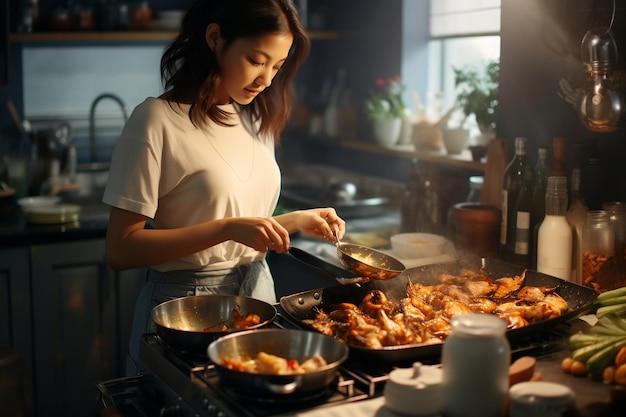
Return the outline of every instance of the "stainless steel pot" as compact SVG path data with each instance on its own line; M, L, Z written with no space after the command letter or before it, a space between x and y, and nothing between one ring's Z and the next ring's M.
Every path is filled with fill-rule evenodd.
M204 355L209 344L218 338L232 332L259 328L272 322L276 316L277 312L274 306L260 300L246 297L222 295L199 295L179 298L165 302L155 307L151 312L151 317L155 324L158 336L167 344L177 351ZM259 324L240 329L234 328L233 321L233 312L236 308L242 315L257 314L261 319ZM220 330L223 325L230 330L226 331Z
M287 396L309 396L321 393L335 380L338 367L347 359L349 350L345 344L331 337L311 331L287 329L261 329L231 334L220 338L211 343L207 350L208 357L215 365L221 384L241 394L264 398L271 397L285 398ZM288 359L297 359L300 363L316 355L323 357L328 364L321 368L301 374L283 375L258 374L230 369L224 366L223 362L228 359L255 358L260 351Z

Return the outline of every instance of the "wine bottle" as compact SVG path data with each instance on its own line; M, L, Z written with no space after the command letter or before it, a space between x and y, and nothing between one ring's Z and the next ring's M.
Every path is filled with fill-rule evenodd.
M538 157L534 174L532 196L531 225L531 245L530 268L536 269L537 254L536 245L537 247L538 230L542 220L545 215L545 196L547 179L551 172L551 164L548 155L548 148L544 146L538 148Z
M516 259L515 251L517 212L517 201L520 194L526 186L531 191L533 175L533 170L527 155L526 146L527 139L522 137L515 138L515 155L505 169L502 180L501 195L501 205L502 219L501 223L499 255L501 259L512 262ZM530 200L530 195L528 192L528 199ZM526 202L522 205L526 206Z

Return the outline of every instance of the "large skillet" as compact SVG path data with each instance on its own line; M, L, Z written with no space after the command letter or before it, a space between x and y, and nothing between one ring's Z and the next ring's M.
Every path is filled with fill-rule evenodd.
M478 270L482 265L493 278L519 275L525 270L521 267L493 259L488 258L471 261L460 261L429 265L405 271L393 281L373 281L357 286L353 285L347 286L338 285L322 289L314 289L280 298L280 306L287 319L304 328L312 328L302 321L315 318L316 311L344 302L359 304L368 291L375 289L382 289L388 298L398 300L406 295L406 286L408 282L430 285L436 283L440 274L445 273L454 274L464 269ZM556 287L556 292L568 302L570 310L559 317L532 324L522 328L506 331L510 341L518 340L533 333L552 329L555 325L582 315L590 309L596 299L597 293L592 289L528 269L524 285ZM432 345L410 345L392 346L376 349L350 345L350 354L386 362L403 362L440 355L441 343Z
M158 336L169 346L178 351L196 355L206 355L206 349L210 343L220 337L232 332L260 328L270 323L276 318L277 312L274 306L263 301L247 297L223 295L201 295L177 298L158 305L151 312L151 317L155 324ZM257 314L260 318L260 323L243 328L235 328L233 321L233 309L237 309L243 316L250 314ZM228 331L222 331L223 327Z

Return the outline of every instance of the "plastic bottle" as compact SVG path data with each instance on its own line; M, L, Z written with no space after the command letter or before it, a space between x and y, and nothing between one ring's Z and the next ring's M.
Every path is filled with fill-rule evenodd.
M516 222L517 218L516 211L517 200L520 193L524 187L532 188L533 170L527 155L526 146L527 139L522 137L515 138L515 155L505 169L503 176L501 191L501 208L502 216L500 236L500 258L506 261L514 261L515 255Z
M537 255L537 271L567 280L571 278L572 238L572 230L565 217L568 202L567 185L567 178L563 176L550 176L547 183L546 194L546 214L538 232Z
M582 284L600 290L595 284L595 277L605 263L613 256L614 250L614 232L610 220L609 214L603 210L590 210L587 214L586 221L583 228L582 239Z
M444 343L442 350L442 362L443 414L447 417L500 417L505 416L508 386L508 370L510 362L510 347L505 335L506 323L496 316L487 314L468 314L452 317L452 331Z

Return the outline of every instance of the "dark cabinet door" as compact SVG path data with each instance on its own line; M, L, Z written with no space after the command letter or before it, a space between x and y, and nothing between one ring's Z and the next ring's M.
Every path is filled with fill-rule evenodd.
M75 416L96 415L98 408L95 382L118 376L119 359L115 285L114 275L104 262L104 240L93 240L31 247L32 271L33 333L35 374L35 404L37 416Z

